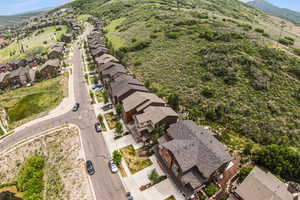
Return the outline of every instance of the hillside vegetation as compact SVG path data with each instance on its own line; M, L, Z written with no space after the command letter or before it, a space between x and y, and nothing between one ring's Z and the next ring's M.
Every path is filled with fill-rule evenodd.
M42 14L46 12L45 10L36 10L38 11L33 11L20 14L4 16L0 16L0 28L5 28L3 27L11 26L19 24L24 21L30 18L31 17L37 16Z
M153 91L164 98L173 93L178 94L181 100L181 111L185 113L184 118L192 119L201 124L207 124L224 132L235 132L262 144L282 144L300 147L300 109L299 105L300 97L300 60L295 56L287 55L288 47L284 51L276 48L270 48L278 45L276 36L268 29L264 30L264 25L268 17L263 13L236 0L187 0L183 1L169 0L132 0L128 1L120 0L108 1L78 0L70 4L75 7L80 9L81 14L89 13L105 20L108 25L105 30L108 43L113 51L132 72L140 79L148 83ZM278 25L274 25L272 29L279 31Z

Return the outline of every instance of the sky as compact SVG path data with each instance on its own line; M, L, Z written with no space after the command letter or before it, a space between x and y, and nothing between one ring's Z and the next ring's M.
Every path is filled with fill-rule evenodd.
M300 12L300 0L266 0L276 6L283 8L286 8ZM249 0L242 0L245 1L251 1Z
M42 9L43 8L56 7L64 4L70 1L71 0L0 0L0 15L8 15L22 13L29 11Z

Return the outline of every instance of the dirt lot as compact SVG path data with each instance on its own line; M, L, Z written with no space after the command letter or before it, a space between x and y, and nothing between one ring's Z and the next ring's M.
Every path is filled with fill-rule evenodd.
M43 137L37 138L32 141L18 145L16 148L4 153L0 157L0 185L6 183L11 183L16 180L16 176L25 159L30 155L37 154L44 156L46 161L44 172L44 199L51 200L92 200L92 194L84 166L83 153L81 148L78 129L74 128L63 128Z

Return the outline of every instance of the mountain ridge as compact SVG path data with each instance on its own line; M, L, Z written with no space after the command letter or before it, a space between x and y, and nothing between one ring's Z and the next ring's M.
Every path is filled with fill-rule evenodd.
M295 23L300 24L300 12L299 12L285 8L281 8L276 6L269 2L265 0L255 0L247 2L247 4L253 7L263 11L274 16L289 20L290 21Z

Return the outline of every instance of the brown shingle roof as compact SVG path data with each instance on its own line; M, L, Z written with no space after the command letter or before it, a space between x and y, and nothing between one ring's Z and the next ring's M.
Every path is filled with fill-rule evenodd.
M207 179L218 169L224 164L234 159L226 152L224 145L217 140L213 135L213 133L203 127L197 125L190 120L179 120L176 124L172 124L167 130L169 136L171 136L172 140L168 142L161 144L164 147L168 149L172 152L181 168L183 172L186 172L196 166L205 179Z
M137 92L135 92L126 98L122 101L123 105L124 111L127 112L139 106L148 102L155 102L163 104L165 103L163 99L159 98L157 95L153 94L154 93L135 91Z
M110 86L112 90L112 96L114 96L118 98L125 94L131 90L136 91L141 91L148 92L148 90L141 82L137 80L132 78L133 79L127 79L120 81L111 82L110 85Z
M255 167L246 178L241 185L239 185L236 191L237 194L245 200L293 200L293 196L287 189L288 186L273 175L269 172L264 171L261 169L257 167Z
M178 117L178 115L172 108L168 107L167 107L150 106L146 108L142 114L140 114L136 115L136 118L139 124L140 124L151 121L153 125L155 125L167 117L170 116Z
M98 57L95 59L97 64L100 65L101 65L111 62L118 62L119 60L113 56L108 54L103 54L102 56Z

